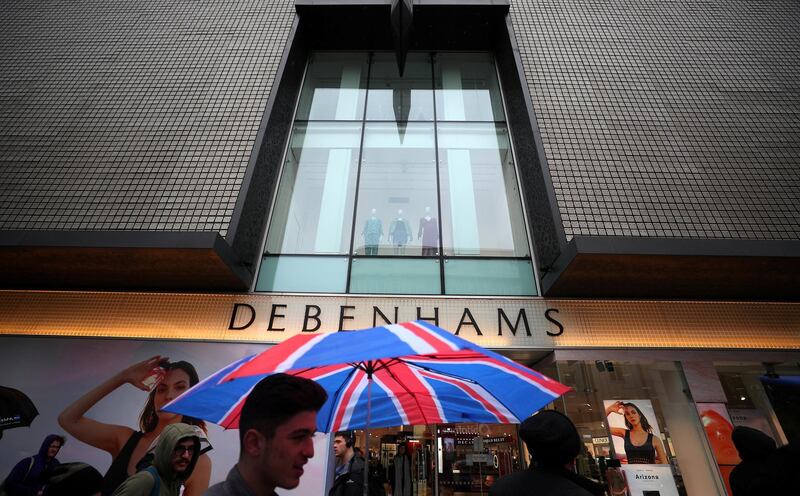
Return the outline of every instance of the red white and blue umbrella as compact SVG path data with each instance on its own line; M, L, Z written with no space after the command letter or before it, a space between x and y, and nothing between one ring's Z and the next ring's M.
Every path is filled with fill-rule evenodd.
M571 389L499 354L485 349L424 321L417 321L358 331L323 334L298 335L257 355L247 357L229 365L203 381L165 407L169 411L204 419L228 428L236 428L243 403L252 388L264 377L273 373L284 372L316 380L330 395L318 415L318 429L323 432L350 429L444 423L518 423Z

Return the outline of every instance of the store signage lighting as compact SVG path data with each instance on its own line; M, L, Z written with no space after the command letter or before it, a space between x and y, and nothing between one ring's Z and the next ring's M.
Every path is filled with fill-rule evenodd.
M501 337L504 331L515 336L519 332L531 337L531 328L528 315L525 308L519 308L518 313L501 308L496 308L496 321L491 323L477 320L472 310L465 306L454 332L458 336L464 327L472 330L479 336L489 329ZM400 307L396 306L390 311L373 305L369 308L352 305L338 305L338 331L347 330L349 321L355 320L359 313L368 313L371 317L373 326L395 323L405 320L427 320L439 326L439 308L434 306L432 310L425 310L421 307L415 307L414 315L405 315L400 319ZM281 332L287 330L282 323L287 316L288 304L271 303L268 317L262 317L253 305L246 303L234 303L231 311L228 330L237 331L247 329L254 325L265 327L265 331L274 331ZM301 332L316 332L323 327L323 312L320 306L313 304L304 304ZM545 331L548 336L555 337L564 333L564 325L556 318L559 310L555 308L546 308L542 315L550 324L552 328ZM613 372L612 362L606 362L610 367ZM403 308L407 313L412 309Z

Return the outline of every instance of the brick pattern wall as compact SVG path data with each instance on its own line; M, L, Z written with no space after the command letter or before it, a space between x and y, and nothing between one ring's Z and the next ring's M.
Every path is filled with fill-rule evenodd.
M156 230L207 231L226 233L257 132L294 15L292 0L4 0L0 9L0 230Z
M669 2L650 0L587 1L583 0L513 0L511 14L567 237L579 235L781 240L800 238L800 4L795 0L678 0Z

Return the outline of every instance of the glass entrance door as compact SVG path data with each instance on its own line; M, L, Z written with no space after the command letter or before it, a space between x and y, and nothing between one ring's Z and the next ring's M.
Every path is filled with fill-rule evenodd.
M438 495L443 496L475 496L488 494L489 489L499 477L522 469L516 425L466 423L468 424L437 424L437 455Z
M402 496L470 496L487 495L490 487L501 476L523 469L517 425L471 423L467 424L445 424L371 429L369 448L370 469L373 474L372 480L380 479L384 483L387 495ZM357 444L364 452L365 440L363 431L357 431Z

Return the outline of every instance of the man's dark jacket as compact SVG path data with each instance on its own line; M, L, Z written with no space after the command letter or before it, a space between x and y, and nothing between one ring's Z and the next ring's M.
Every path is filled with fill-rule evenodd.
M354 455L349 462L349 467L347 472L336 477L329 493L329 496L363 496L364 472L365 463L363 458L358 456Z
M532 468L504 476L494 483L489 491L489 496L593 496L591 493L571 481L563 472L567 471L563 469L549 469Z

